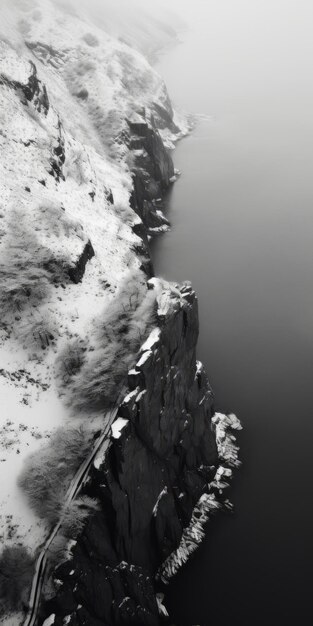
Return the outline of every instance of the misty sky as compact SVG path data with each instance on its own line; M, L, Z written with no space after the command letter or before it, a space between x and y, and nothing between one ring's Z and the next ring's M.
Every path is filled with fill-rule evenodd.
M256 54L258 47L260 53L267 57L271 54L275 57L288 51L295 55L295 60L303 53L304 49L311 54L313 47L311 41L313 17L313 0L74 0L55 0L55 2L62 2L71 1L75 6L98 7L99 12L105 11L107 6L112 6L116 12L133 11L135 17L140 7L147 12L158 13L163 19L168 10L175 12L186 20L190 26L196 25L206 29L208 44L212 42L227 51L231 48L237 55L241 51L248 53L250 48Z
M163 19L166 11L171 10L182 16L191 28L200 29L206 33L206 48L202 54L210 55L214 54L217 66L221 62L229 60L231 64L240 62L244 59L246 64L249 55L258 72L269 63L281 69L285 63L297 68L300 73L307 72L308 68L305 62L306 57L310 58L313 53L312 33L313 15L313 0L114 0L114 7L133 7L136 14L140 5L145 11L158 12ZM104 7L109 0L91 0ZM90 0L82 0L86 3L90 5Z

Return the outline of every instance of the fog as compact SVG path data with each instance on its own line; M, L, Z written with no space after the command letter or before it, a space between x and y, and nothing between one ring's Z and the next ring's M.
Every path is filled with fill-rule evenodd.
M210 66L210 71L225 70L225 63L237 69L244 59L243 71L251 70L258 73L261 81L270 64L273 81L278 70L286 76L280 78L288 79L288 75L296 66L298 76L292 79L300 80L309 70L309 60L313 51L312 35L313 3L309 0L150 0L53 0L55 4L73 12L82 10L100 26L109 29L115 27L123 36L135 24L142 23L142 17L148 15L172 26L182 27L181 19L192 29L200 29L207 34L202 49L203 59L214 56L214 67ZM12 4L27 5L35 4L35 0L11 0ZM196 58L191 60L198 63L200 59Z
M270 112L273 108L280 109L281 117L288 115L292 108L301 116L301 111L308 111L312 104L312 70L313 44L312 34L313 12L313 3L309 0L217 0L195 0L191 3L184 0L171 0L168 4L174 12L182 16L198 41L189 50L189 56L182 51L181 60L177 55L176 70L184 76L180 91L176 83L174 97L179 100L183 98L184 83L187 79L191 81L190 90L197 89L207 113L216 114L214 100L219 99L219 106L223 106L222 98L232 99L234 111L237 107L244 107L249 115L252 107L262 110L265 106ZM202 85L200 86L198 72L202 73ZM286 110L286 100L288 100L289 113ZM191 96L187 101L193 105Z
M83 9L88 13L89 17L105 28L115 29L125 36L134 24L143 25L142 18L147 14L171 26L182 27L182 19L189 29L202 34L201 43L188 62L194 66L202 64L203 79L216 82L223 80L233 86L235 91L234 79L241 89L252 80L252 88L262 94L262 86L265 81L273 87L273 99L284 95L284 89L292 84L295 91L298 85L307 80L311 76L311 60L313 52L312 27L313 15L313 3L309 0L210 0L78 0L55 0L56 3ZM181 72L185 71L182 63ZM245 97L242 90L241 98Z

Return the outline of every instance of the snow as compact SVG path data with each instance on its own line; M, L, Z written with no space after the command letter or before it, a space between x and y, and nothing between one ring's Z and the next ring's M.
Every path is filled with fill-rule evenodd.
M183 303L183 295L179 288L179 286L173 283L170 283L161 278L154 277L149 279L148 283L155 289L157 298L158 308L157 312L159 317L164 317L170 314L174 309L178 307L178 303Z
M159 593L155 595L157 596L156 597L159 613L160 615L164 617L169 617L168 611L164 605L164 599L165 597L163 593Z
M183 530L183 534L178 548L172 552L162 565L159 571L159 576L165 584L173 577L196 549L205 537L205 526L211 515L217 512L222 506L231 511L233 507L229 500L222 502L219 501L215 492L222 494L223 490L229 486L228 480L232 478L232 468L236 468L240 466L238 455L239 448L234 443L235 439L232 434L232 430L239 431L242 427L238 418L233 414L226 415L221 413L216 413L212 418L212 425L216 434L218 452L220 463L217 467L213 481L208 486L208 493L202 495L195 507L189 525ZM184 496L181 493L179 497Z
M15 3L10 0L1 0L0 42L1 73L10 81L26 84L32 72L31 62L36 65L41 86L46 85L50 106L47 115L31 102L23 103L21 93L8 84L0 85L1 152L0 173L0 262L6 273L11 270L10 249L18 243L24 254L31 252L30 245L34 245L33 258L43 251L50 258L74 265L90 240L96 254L87 264L81 283L53 286L34 309L27 308L8 324L0 336L0 388L1 402L0 435L0 544L13 545L21 542L33 553L44 543L48 530L43 522L34 515L16 484L26 458L47 443L56 428L84 424L93 432L103 424L103 415L73 414L60 393L56 377L57 363L63 350L73 339L85 341L91 350L91 328L114 297L122 278L141 264L134 249L140 242L131 227L141 221L134 212L132 223L125 222L124 210L129 208L132 179L126 160L127 150L124 144L111 143L112 134L125 128L125 117L135 114L140 121L139 109L152 107L153 101L163 105L167 96L163 81L142 55L116 38L111 18L109 32L84 17L67 13L49 0ZM51 160L60 141L64 143L65 160L62 177L58 182L51 174ZM43 351L31 340L37 324L47 325L55 340ZM144 347L145 359L159 338L155 330ZM104 445L95 459L95 466L103 461ZM88 91L86 102L76 95L83 89ZM112 191L114 204L108 199ZM168 142L174 138L168 133Z
M197 361L196 364L196 377L200 375L202 373L203 369L203 365L201 361Z
M118 606L120 608L121 608L125 605L123 604L126 604L132 599L128 596L125 596Z
M161 332L159 328L157 328L157 327L153 329L145 343L141 346L141 351L144 352L151 349L159 340Z
M99 470L105 459L106 454L109 443L109 441L107 440L105 440L99 451L96 456L93 463L94 467Z
M123 401L124 404L126 404L134 397L138 394L139 388L138 386L137 388L130 392L126 395ZM132 371L136 374L139 373L135 370Z
M2 619L0 616L0 625L3 626L16 626L23 623L24 615L24 614L20 612L18 613L12 613L8 615L2 617Z
M53 614L50 616L44 621L43 626L52 626L55 622L55 614Z
M127 160L128 150L125 143L112 140L126 129L126 117L134 116L143 121L138 111L145 108L148 114L154 103L165 107L168 98L164 82L138 50L134 50L116 37L113 18L100 25L82 16L77 5L72 15L50 0L13 1L2 0L0 28L0 71L6 80L0 86L0 268L10 282L17 255L37 261L41 269L51 260L64 269L75 265L90 241L96 255L87 262L82 281L75 285L67 280L52 283L35 306L27 306L7 320L0 311L3 328L0 335L0 394L1 398L0 443L0 552L3 545L24 544L35 556L48 538L49 528L33 513L17 484L27 457L48 444L56 429L83 425L94 433L108 425L102 412L92 415L87 411L76 414L67 403L57 377L59 362L65 349L75 340L85 345L88 352L94 351L93 329L116 294L121 281L141 265L135 249L141 242L131 228L142 221L129 207L132 179ZM40 93L46 86L50 105L47 111L32 102L26 102L21 90L15 89L16 83L26 85L33 71L33 62L37 68ZM167 314L182 296L177 286L155 279L160 315ZM159 339L159 330L155 328L142 348L136 368L148 359ZM155 22L150 32L146 31L140 45L150 53L160 26ZM65 162L58 162L61 174L58 181L51 173L57 150L64 150ZM112 438L119 438L128 421L119 417L111 426ZM109 435L94 458L94 467L99 468L103 462L109 443ZM160 133L169 148L178 137L164 128ZM4 617L4 626L15 626L22 622L22 615ZM188 130L187 118L175 113L175 122L181 126L181 135ZM44 349L38 340L42 341L42 328L46 329L50 338ZM70 541L67 546L67 558L71 559L71 550L77 541ZM138 24L131 34L130 41L138 41ZM55 616L51 615L43 626L54 625ZM138 389L126 396L125 401L138 396ZM159 611L166 614L160 597ZM16 280L22 278L19 267Z
M204 528L211 515L221 508L221 504L217 500L215 494L203 494L194 509L190 523L184 530L179 546L166 560L160 568L159 575L164 583L165 583L176 574L183 564L187 562L190 556L198 547L204 538L205 534Z
M143 396L147 393L147 390L145 389L143 390L138 394L136 398L136 402L139 403L139 402Z
M217 446L220 460L224 461L231 467L239 467L241 463L238 458L238 454L239 448L236 446L234 437L230 432L234 430L238 431L242 429L239 419L233 414L225 415L221 413L216 413L212 419L212 423L215 430Z
M129 423L129 421L123 418L118 418L113 423L111 427L112 435L113 439L119 439L121 436L122 431L125 426Z
M168 488L166 486L160 493L157 499L157 501L153 509L153 516L155 517L157 516L159 504L161 500L168 492Z
M138 368L142 367L147 361L151 355L152 353L152 351L150 350L148 350L144 352L137 363L136 366Z

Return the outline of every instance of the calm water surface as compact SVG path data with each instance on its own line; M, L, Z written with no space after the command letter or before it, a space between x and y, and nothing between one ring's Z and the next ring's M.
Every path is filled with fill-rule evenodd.
M236 476L231 496L237 510L234 516L221 515L209 525L207 539L170 586L167 601L175 625L228 626L303 626L312 623L313 514L312 495L313 465L313 399L312 388L313 356L313 76L312 9L309 2L224 0L205 3L195 0L190 32L182 34L183 43L160 59L159 66L174 101L186 110L211 115L211 120L199 122L195 132L176 147L175 165L184 172L169 198L168 214L174 229L152 244L156 272L172 280L190 279L199 296L201 331L198 356L205 364L215 392L218 409L235 411L245 426L240 442L243 467Z

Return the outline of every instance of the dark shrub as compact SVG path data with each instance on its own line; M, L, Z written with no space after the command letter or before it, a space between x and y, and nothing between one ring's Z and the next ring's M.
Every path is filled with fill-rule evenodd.
M28 595L32 581L34 565L34 560L24 546L14 546L12 547L5 547L0 557L0 615L10 612L20 611L27 603Z

